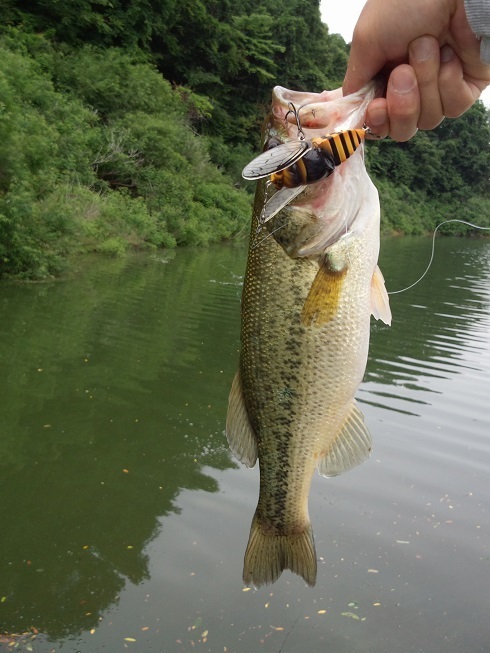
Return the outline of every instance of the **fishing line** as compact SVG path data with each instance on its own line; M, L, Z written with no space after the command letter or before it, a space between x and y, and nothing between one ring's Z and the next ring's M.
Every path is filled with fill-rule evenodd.
M413 283L407 287L401 290L393 291L388 292L388 295L397 294L404 292L411 289L419 283L425 277L429 270L432 264L434 258L435 250L435 239L437 231L440 227L444 225L452 222L456 222L461 223L476 229L483 230L490 230L490 227L485 227L476 225L472 223L459 219L451 219L444 221L437 225L434 231L432 239L432 249L430 259L428 265L426 269L420 277Z
M284 647L288 638L295 627L300 617L300 615L298 615L298 616L288 631L283 641L279 650L278 649L278 653L282 653Z
M286 226L286 222L270 232L259 241L258 242L254 242L251 248L252 250L256 248L266 241L267 239L278 231ZM257 234L257 237L264 227L264 225L260 225Z

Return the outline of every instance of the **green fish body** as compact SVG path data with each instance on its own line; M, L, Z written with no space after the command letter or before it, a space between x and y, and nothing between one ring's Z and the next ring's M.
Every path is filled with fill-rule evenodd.
M368 352L371 313L390 323L388 299L377 263L379 248L379 204L377 192L366 173L361 148L328 178L308 188L261 229L260 222L267 193L265 182L259 183L255 200L251 240L243 291L240 364L230 394L226 431L230 447L240 461L251 467L260 461L260 493L244 561L243 581L256 586L274 582L285 568L303 577L307 584L315 585L317 570L316 555L308 509L308 496L315 467L323 476L335 476L364 461L371 451L371 439L354 397L365 370ZM369 93L365 92L337 101L355 128L362 117ZM275 89L273 112L277 121L278 107L286 106L293 92ZM313 112L318 120L319 109Z

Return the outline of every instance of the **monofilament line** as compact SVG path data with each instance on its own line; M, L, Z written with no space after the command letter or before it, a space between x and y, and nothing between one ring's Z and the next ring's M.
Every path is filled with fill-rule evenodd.
M393 291L388 292L388 295L397 294L404 292L411 289L417 285L425 277L429 270L432 264L434 256L435 250L435 238L437 231L440 227L444 225L452 222L456 222L461 223L476 229L483 230L490 230L490 227L482 227L460 219L451 219L444 221L437 225L433 233L432 242L432 249L430 259L428 265L426 269L420 277L413 283L407 287L401 290Z

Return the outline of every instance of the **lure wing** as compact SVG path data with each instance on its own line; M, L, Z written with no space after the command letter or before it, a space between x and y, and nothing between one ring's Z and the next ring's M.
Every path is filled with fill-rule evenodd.
M306 188L306 184L295 188L285 188L275 193L265 205L261 218L262 225L270 220L280 211L286 206Z
M249 180L254 180L266 177L289 167L313 148L311 142L303 140L294 140L282 144L265 151L253 160L243 169L242 174L243 178Z

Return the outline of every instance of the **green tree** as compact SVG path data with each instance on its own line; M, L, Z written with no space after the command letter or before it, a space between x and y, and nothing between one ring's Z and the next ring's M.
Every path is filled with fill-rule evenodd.
M119 49L109 48L102 51L90 45L65 53L44 47L45 39L15 32L0 45L0 91L3 101L0 123L0 274L41 277L57 272L68 254L93 250L119 254L131 247L205 244L233 236L248 220L250 203L245 193L233 188L231 181L209 162L206 139L198 136L187 124L188 103L152 66ZM45 52L40 65L29 53Z
M344 40L320 22L319 0L133 0L71 0L65 3L48 0L8 0L3 3L0 36L0 274L42 276L56 271L71 252L94 250L117 254L131 247L202 244L229 237L242 229L249 216L249 198L240 190L241 171L259 147L260 128L269 106L272 87L276 84L300 90L318 91L338 87L344 74L348 50ZM471 222L489 214L489 113L480 102L458 120L446 120L436 129L401 144L387 140L367 144L367 165L381 191L383 230L416 233L427 231L449 216L463 216Z

